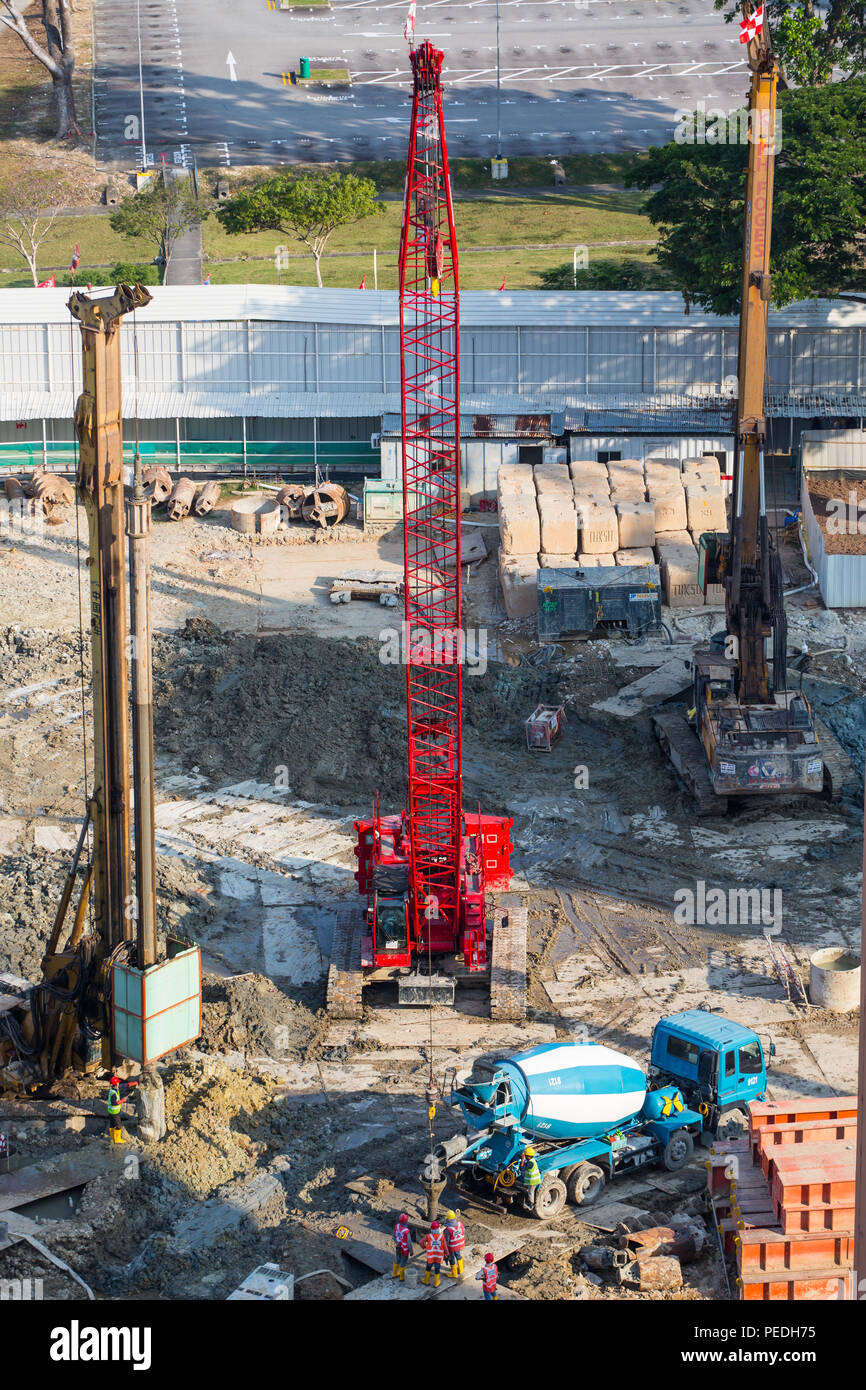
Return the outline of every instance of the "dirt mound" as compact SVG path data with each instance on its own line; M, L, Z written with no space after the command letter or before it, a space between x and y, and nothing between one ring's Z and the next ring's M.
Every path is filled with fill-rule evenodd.
M405 668L381 662L379 644L365 639L354 642L288 635L227 637L203 619L194 619L179 635L159 635L154 642L155 700L155 742L161 753L172 753L184 769L196 768L217 786L251 778L273 784L283 766L294 796L313 801L365 806L378 789L384 805L401 805L405 795ZM500 740L513 744L526 701L542 697L545 678L536 671L494 667L463 679L464 727L471 759L473 736L478 736L478 757Z
M0 968L34 981L41 977L41 961L50 933L69 863L69 856L33 847L28 853L11 854L0 857L0 881L4 887L0 899ZM71 927L71 915L67 921L67 932Z
M561 1243L547 1240L536 1240L526 1243L507 1263L513 1274L509 1279L509 1287L527 1299L536 1300L568 1301L573 1300L578 1286L578 1280L573 1267L573 1252L569 1249L563 1249Z
M301 1004L289 999L266 977L251 973L226 979L206 976L203 982L203 1006L202 1035L196 1045L202 1052L238 1052L282 1060L306 1060L318 1052L324 1024L322 1020Z

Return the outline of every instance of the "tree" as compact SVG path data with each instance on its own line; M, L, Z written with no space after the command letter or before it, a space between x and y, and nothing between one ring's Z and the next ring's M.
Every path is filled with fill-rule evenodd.
M45 32L44 44L39 42L32 29L32 20L28 23L18 5L11 0L0 0L0 24L17 34L33 57L37 59L51 76L56 115L56 138L77 138L79 134L76 117L72 80L75 67L75 55L72 16L74 9L73 0L42 0L40 20Z
M771 256L772 302L779 307L801 297L833 297L846 289L860 288L866 263L866 79L854 79L824 87L790 89L780 93L783 139L776 160ZM741 287L747 148L741 144L671 144L651 149L643 161L633 163L627 177L630 186L651 190L644 210L660 231L657 260L689 299L720 314L730 314L738 310ZM726 126L729 134L739 125L734 119Z
M318 286L322 286L320 261L330 236L338 228L384 212L373 181L350 174L330 172L300 175L284 174L263 181L240 193L217 212L217 217L230 234L267 230L279 231L307 246L314 256Z
M589 291L596 290L627 291L671 288L669 278L657 265L628 258L621 260L603 259L584 269L579 269L575 277L573 263L567 263L539 272L539 279L543 288L553 290L570 290Z
M40 245L52 229L61 211L75 205L80 192L74 180L63 172L22 164L5 173L0 184L0 243L9 246L21 256L28 266L35 286L39 283L37 260Z
M823 86L832 82L835 68L848 77L866 74L866 0L822 0L820 14L816 12L815 0L764 0L765 22L769 22L774 48L781 66L784 82L811 87ZM731 5L730 0L715 0L715 9L725 10L725 21L734 22L741 18L740 4Z
M174 246L178 239L202 217L203 207L188 178L167 174L161 182L157 182L152 189L124 200L109 217L112 229L128 236L147 239L154 244L157 255L162 261L162 281L164 285Z

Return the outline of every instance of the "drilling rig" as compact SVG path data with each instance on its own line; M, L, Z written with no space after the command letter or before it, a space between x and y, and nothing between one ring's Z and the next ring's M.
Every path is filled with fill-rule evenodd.
M845 771L845 756L827 729L817 721L801 688L789 689L787 667L787 632L781 559L768 521L764 460L767 432L764 404L767 369L767 319L771 296L770 259L778 71L762 12L745 3L743 27L751 76L749 96L749 153L746 191L733 483L728 532L702 534L699 545L699 579L704 595L710 583L725 586L726 631L693 655L693 687L689 720L698 736L700 746L679 712L664 710L653 716L655 735L694 794L701 814L724 813L729 795L763 796L778 793L823 793L838 800ZM772 670L766 652L772 647Z
M489 911L487 893L510 885L511 820L463 808L462 765L462 665L464 650L461 603L460 497L459 288L457 250L442 103L442 53L427 40L409 52L414 82L399 266L401 354L405 612L403 639L407 702L408 806L401 814L381 815L377 800L371 817L355 822L358 891L366 900L366 913L338 913L328 985L328 1009L336 1017L360 1017L362 984L396 977L400 1004L454 1003L455 982L489 982L493 1017L525 1017L525 912L515 902L506 913ZM488 934L492 926L492 953L488 959Z
M156 921L153 736L149 568L151 516L136 449L133 493L127 502L124 489L120 328L124 316L146 306L152 297L144 287L121 284L110 297L73 293L68 308L80 327L82 347L82 392L76 405L75 426L79 449L78 488L88 519L88 566L93 702L93 770L82 828L58 906L38 982L10 981L0 1000L0 1085L33 1092L68 1071L91 1072L117 1069L125 1058L147 1069L158 1058L196 1039L201 1030L201 950L191 943L169 936L161 952ZM76 888L79 894L70 930L67 918Z

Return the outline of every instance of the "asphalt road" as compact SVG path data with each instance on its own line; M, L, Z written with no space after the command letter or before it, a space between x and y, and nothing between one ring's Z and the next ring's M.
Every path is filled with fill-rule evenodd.
M189 162L193 149L200 165L401 157L405 149L410 85L406 42L401 38L409 0L336 0L324 14L272 10L258 0L94 0L97 65L96 115L100 158L133 164L140 144L137 8L140 3L146 144L150 153L176 163ZM730 110L742 103L748 79L737 31L703 0L500 0L502 85L500 118L503 153L543 155L645 147L672 138L676 109L705 105ZM445 50L446 116L452 155L489 156L497 151L495 0L419 0L416 39L429 38ZM283 75L297 69L302 54L316 66L350 68L352 89L316 90L287 85Z

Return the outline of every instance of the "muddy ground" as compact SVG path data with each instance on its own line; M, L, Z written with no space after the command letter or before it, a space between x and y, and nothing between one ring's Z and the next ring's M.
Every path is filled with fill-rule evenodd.
M322 1009L334 911L355 899L352 822L380 792L383 811L402 807L404 794L403 668L382 663L375 639L339 630L326 600L311 607L318 631L239 632L203 613L161 623L154 642L160 928L200 940L204 951L203 1031L195 1046L162 1063L170 1133L162 1145L142 1149L130 1124L127 1153L138 1161L114 1169L103 1137L10 1110L0 1126L9 1137L13 1165L95 1148L105 1165L42 1238L103 1297L224 1298L256 1264L273 1260L296 1275L326 1269L297 1286L296 1298L335 1299L374 1278L396 1210L424 1206L415 1173L428 1144L423 1093L429 1071L557 1038L596 1036L643 1058L659 1013L705 1004L766 1030L777 1044L775 1095L849 1091L856 1073L855 1017L805 1011L774 978L759 923L676 921L677 894L701 881L724 888L748 885L782 893L782 942L801 980L817 945L858 945L866 654L855 615L826 614L809 594L791 606L792 655L803 650L804 686L856 763L850 792L840 804L798 800L764 809L742 801L724 820L696 821L690 800L652 738L649 709L621 720L596 707L670 655L663 637L643 644L601 639L540 653L523 625L505 622L490 561L467 585L468 621L488 630L491 656L485 671L464 677L465 804L513 816L515 886L529 906L530 1018L522 1028L489 1025L480 994L434 1020L434 1056L429 1056L426 1013L369 1005L359 1024L330 1023ZM35 980L93 774L81 707L89 708L89 669L76 624L28 625L16 578L13 605L0 596L0 968ZM522 1234L503 1261L503 1278L520 1298L647 1298L594 1271L581 1251L610 1241L567 1211L553 1240ZM78 1297L77 1285L22 1243L0 1250L0 1277L43 1276L47 1297ZM539 699L566 705L568 730L551 755L530 755L523 744L522 722ZM675 1192L645 1181L626 1200L661 1220L695 1199L704 1173L697 1158ZM49 576L72 613L67 539L61 537L26 555L28 584ZM672 1298L724 1298L721 1268L709 1245ZM702 612L672 617L670 640L682 652L719 625L718 615ZM172 583L205 554L197 525L174 542ZM509 1219L463 1208L479 1244L507 1238ZM55 1095L98 1099L105 1085L89 1079L54 1087ZM302 565L338 550L333 543L291 546ZM587 939L573 926L595 913L612 935ZM441 1104L434 1123L437 1140L458 1128ZM337 1231L346 1228L368 1262L347 1255ZM238 599L248 617L257 600L246 590Z

